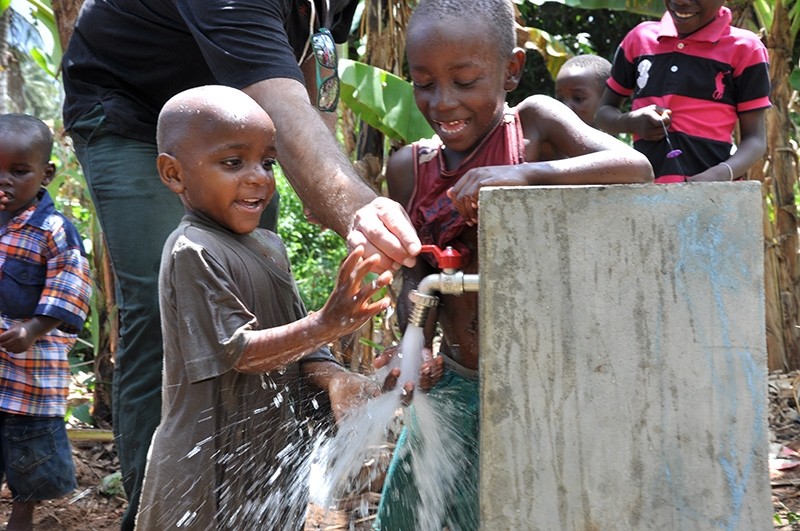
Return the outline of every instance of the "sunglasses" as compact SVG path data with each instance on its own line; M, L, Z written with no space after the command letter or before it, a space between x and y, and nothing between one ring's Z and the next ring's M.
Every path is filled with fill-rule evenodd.
M316 75L317 97L316 106L320 111L327 112L335 111L339 100L340 82L337 72L338 59L334 40L329 30L323 27L311 37L311 43L316 63ZM331 70L332 74L321 78L320 67Z

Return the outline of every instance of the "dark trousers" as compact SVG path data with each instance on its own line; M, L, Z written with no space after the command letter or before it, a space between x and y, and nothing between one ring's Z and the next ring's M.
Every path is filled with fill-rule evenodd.
M182 202L160 180L156 166L157 149L155 144L126 138L105 129L102 106L98 106L74 125L70 132L104 235L116 279L116 294L121 333L115 359L112 398L113 425L125 491L130 501L120 527L124 531L133 529L151 439L160 419L161 402L162 342L158 298L158 274L162 249L167 237L177 226L183 214ZM262 219L262 225L274 230L277 218L277 193Z

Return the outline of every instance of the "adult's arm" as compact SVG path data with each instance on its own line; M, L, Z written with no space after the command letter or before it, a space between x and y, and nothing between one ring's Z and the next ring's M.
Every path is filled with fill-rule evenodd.
M413 265L420 246L416 233L402 207L394 201L379 196L359 177L315 108L311 105L306 88L297 80L284 78L274 78L257 82L243 89L267 111L276 125L279 160L300 199L323 224L347 239L350 246L364 245L366 254L377 252L381 253L380 269L397 268L400 264Z

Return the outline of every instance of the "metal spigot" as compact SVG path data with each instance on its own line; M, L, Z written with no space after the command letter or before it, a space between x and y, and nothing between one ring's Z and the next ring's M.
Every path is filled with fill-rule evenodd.
M435 292L451 295L461 295L465 292L478 292L479 278L478 274L465 274L458 269L462 266L462 255L452 247L448 247L443 250L435 245L423 245L421 252L432 253L437 261L437 265L443 269L441 273L429 275L423 278L415 290L409 292L409 299L412 303L413 307L409 320L409 324L414 326L423 327L430 309L438 304L439 298L431 294Z
M409 299L413 304L413 308L409 318L409 324L420 328L424 327L425 322L430 309L438 304L438 297L420 292L416 290L412 290L409 294Z

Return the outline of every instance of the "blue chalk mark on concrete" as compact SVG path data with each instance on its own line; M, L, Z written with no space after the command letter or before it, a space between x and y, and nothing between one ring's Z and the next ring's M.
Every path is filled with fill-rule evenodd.
M724 529L736 529L739 524L746 491L760 447L759 443L764 439L765 409L757 382L765 377L764 370L756 367L752 353L747 348L736 348L732 336L734 332L725 306L724 293L750 281L749 268L741 259L744 254L739 246L741 239L732 236L725 226L726 219L725 215L713 216L706 212L694 212L679 220L676 229L679 246L674 272L676 285L689 308L690 315L702 310L703 304L696 299L706 295L689 291L686 279L700 275L707 278L714 309L718 323L717 333L721 335L726 348L723 355L724 367L718 367L718 356L714 356L720 349L714 348L705 353L711 379L720 395L728 398L727 409L723 414L727 417L735 415L740 397L734 386L724 384L736 381L737 369L743 375L754 410L754 424L752 428L751 447L745 456L737 455L736 435L731 427L725 435L724 447L718 449L719 461L724 473L731 499L731 506L726 521L716 521L718 527ZM710 345L711 342L702 337L704 331L699 327L695 329L700 345Z

